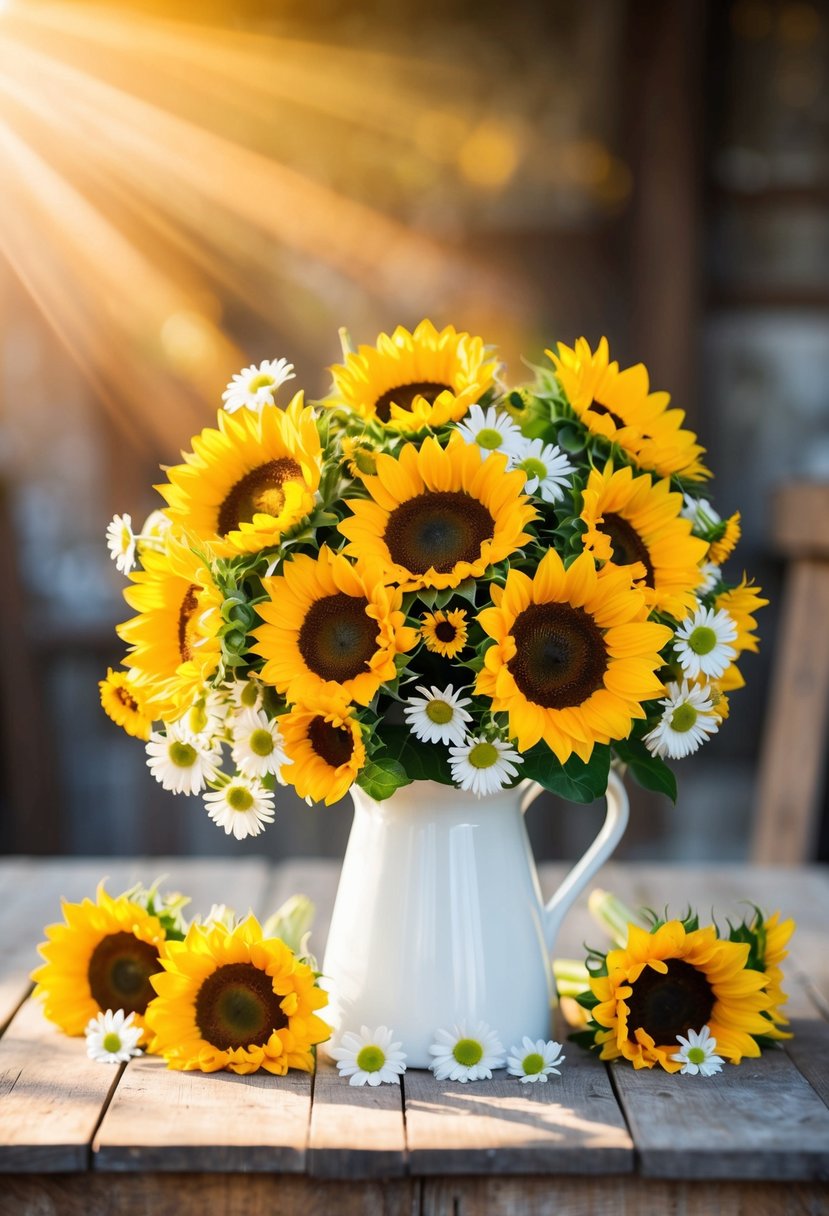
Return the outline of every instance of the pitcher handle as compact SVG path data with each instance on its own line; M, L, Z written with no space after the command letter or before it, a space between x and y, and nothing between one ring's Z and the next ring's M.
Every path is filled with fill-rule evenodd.
M629 802L623 782L617 773L611 768L606 795L606 815L600 831L581 859L575 864L546 906L544 912L545 939L548 951L552 953L562 920L573 903L594 875L615 850L624 833L629 817Z

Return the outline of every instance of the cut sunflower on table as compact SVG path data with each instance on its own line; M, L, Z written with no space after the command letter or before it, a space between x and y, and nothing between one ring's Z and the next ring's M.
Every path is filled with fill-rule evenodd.
M282 1076L291 1068L313 1071L315 1046L330 1037L330 1028L316 1013L327 1004L327 994L318 987L311 966L299 960L282 940L265 938L258 920L251 915L233 927L218 921L192 925L183 941L169 943L162 961L163 971L152 978L157 997L147 1011L146 1022L153 1052L163 1056L172 1070L212 1072L224 1069L244 1076L260 1069Z

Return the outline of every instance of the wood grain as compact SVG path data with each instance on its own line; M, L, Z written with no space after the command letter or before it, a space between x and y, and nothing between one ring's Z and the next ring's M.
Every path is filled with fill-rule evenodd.
M499 1071L491 1081L462 1084L436 1081L429 1072L411 1071L404 1078L406 1125L410 1170L413 1175L442 1174L586 1173L597 1174L629 1172L633 1167L632 1145L602 1063L570 1045L561 1077L553 1077L546 1083L523 1084Z
M159 1058L143 1057L128 1065L93 1142L93 1167L100 1171L222 1171L295 1173L304 1170L311 1106L311 1076L294 1070L283 1078L260 1073L245 1077L223 1072L208 1075L170 1071Z
M723 1179L815 1180L829 1178L829 1111L783 1050L768 1050L760 1060L744 1060L739 1066L725 1065L722 1073L710 1078L670 1076L658 1069L636 1071L624 1065L613 1065L611 1074L635 1144L641 1174L653 1177Z
M84 1171L89 1165L89 1145L102 1109L118 1081L119 1067L98 1065L87 1057L82 1039L66 1037L45 1020L38 1004L29 999L17 1012L0 1043L0 1172Z
M308 1172L315 1177L341 1178L394 1177L405 1173L407 1164L406 1143L401 1085L391 1084L356 1087L350 1086L347 1078L341 1078L332 1062L319 1058L315 1079L308 1154Z
M808 1081L827 1107L829 1107L829 1026L824 1022L798 1017L792 1019L790 1028L793 1033L793 1038L784 1042L783 1047L787 1054L793 1061L801 1074Z

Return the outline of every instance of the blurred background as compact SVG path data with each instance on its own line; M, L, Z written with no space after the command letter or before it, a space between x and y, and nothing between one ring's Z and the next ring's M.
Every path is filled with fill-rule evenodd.
M669 389L708 449L719 513L742 509L744 538L728 571L753 573L774 602L760 616L761 654L742 663L749 687L732 698L732 720L698 755L678 765L679 806L639 792L622 856L665 859L742 859L748 849L761 729L779 617L781 566L770 544L769 495L783 481L829 479L829 3L825 0L620 0L475 1L227 0L88 3L0 0L0 714L0 850L87 853L336 854L351 824L349 807L311 809L283 794L276 824L258 839L235 843L209 822L198 799L174 798L152 782L141 746L108 721L98 703L97 681L121 656L112 624L128 615L103 537L113 511L141 518L159 503L151 488L196 430L211 423L230 374L252 361L285 355L311 397L324 392L343 323L360 342L427 315L498 343L516 381L552 340L607 336L621 364L646 361L654 387ZM530 811L536 847L544 857L574 856L598 827L599 809L566 807L547 797Z

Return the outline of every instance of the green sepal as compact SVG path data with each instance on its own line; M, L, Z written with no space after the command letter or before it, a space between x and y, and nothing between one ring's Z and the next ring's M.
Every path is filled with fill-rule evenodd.
M599 998L589 988L573 998L580 1006L588 1010L592 1011L600 1002Z

